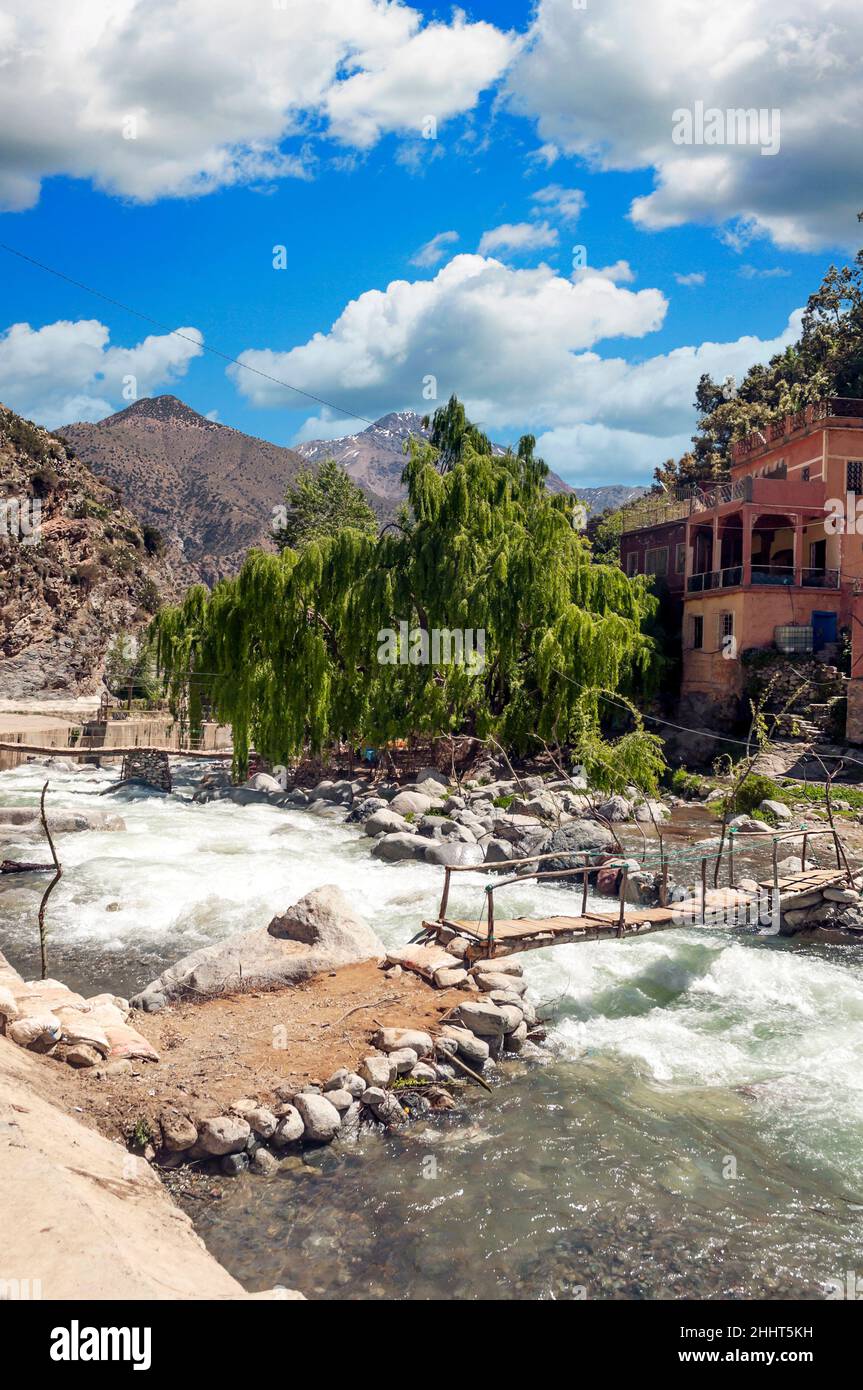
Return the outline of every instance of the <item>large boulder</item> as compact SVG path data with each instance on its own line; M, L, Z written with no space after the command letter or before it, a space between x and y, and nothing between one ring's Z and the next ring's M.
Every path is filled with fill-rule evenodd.
M47 818L51 832L57 834L92 830L101 831L124 831L127 827L121 816L101 810L71 811L49 811ZM36 807L0 807L0 829L13 826L22 833L44 834Z
M422 858L428 841L412 832L397 832L385 834L376 841L372 849L373 857L389 862Z
M543 861L540 866L542 871L552 873L579 867L596 856L609 853L616 847L613 835L606 827L593 820L575 820L554 831L541 844L539 852L543 854L553 854L553 858ZM572 884L580 884L580 880L574 875L565 880Z
M323 800L343 805L351 805L354 798L354 792L352 783L344 780L339 781L325 780L316 785L309 793L310 801Z
M445 841L428 843L425 852L425 862L433 865L456 866L460 867L465 866L482 864L484 860L484 851L480 845L456 841Z
M411 823L406 820L404 816L392 811L384 804L383 808L375 810L364 823L364 832L367 836L372 837L382 834L411 833Z
M267 986L292 985L335 967L370 958L381 959L384 954L382 944L367 923L357 915L338 886L326 885L307 894L280 916L274 917L268 927L242 933L223 942L192 952L167 970L131 1001L133 1006L152 1012L160 1010L170 999L187 996L200 999L228 992L242 986Z
M411 814L418 816L423 815L429 811L433 803L431 797L419 792L406 790L397 794L390 803L390 810L404 816Z

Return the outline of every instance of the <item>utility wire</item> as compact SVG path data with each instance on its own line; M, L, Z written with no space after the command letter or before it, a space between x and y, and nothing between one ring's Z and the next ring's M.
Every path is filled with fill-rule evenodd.
M212 346L178 330L170 328L159 320L107 294L84 283L4 242L0 242L0 249L41 270L146 322L167 334L191 343L218 358L279 386L292 391L347 418L361 421L367 425L373 425L374 421L350 411L250 365Z

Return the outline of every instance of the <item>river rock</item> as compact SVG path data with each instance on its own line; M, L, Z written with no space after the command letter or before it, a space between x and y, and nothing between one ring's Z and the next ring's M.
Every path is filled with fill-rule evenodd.
M259 1106L252 1109L245 1117L255 1135L264 1140L272 1138L278 1126L279 1121L272 1111L264 1107Z
M385 1101L387 1092L383 1087L377 1086L369 1086L363 1094L362 1103L370 1108L374 1111Z
M455 957L459 960L463 960L471 944L467 938L456 936L447 942L447 950L451 956Z
M383 1027L376 1032L373 1039L376 1046L387 1053L406 1048L413 1049L420 1057L432 1053L433 1041L430 1034L421 1030L393 1027Z
M418 859L424 857L426 845L425 841L412 832L385 833L381 838L376 841L372 849L372 856L387 862L395 862Z
M354 1098L348 1090L341 1089L326 1092L325 1099L342 1115L350 1108L354 1101Z
M455 1018L465 1027L479 1036L486 1038L500 1037L504 1031L504 1015L496 1005L484 1001L482 1002L468 1002L459 1005L455 1013Z
M365 1081L356 1073L343 1068L338 1070L325 1084L324 1089L325 1095L334 1090L345 1090L355 1099L362 1095L366 1087Z
M671 813L669 808L663 802L655 800L642 800L634 807L634 819L638 822L650 822L654 821L661 823L669 817Z
M135 1007L151 1011L159 1010L171 999L192 992L199 998L223 993L239 985L291 985L338 966L370 958L383 959L383 945L369 926L357 915L340 889L332 884L312 890L280 916L274 917L268 927L241 933L215 945L197 950L174 964L131 1001Z
M360 822L364 823L379 811L387 808L388 803L384 798L376 796L367 796L355 800L346 819L350 822Z
M320 800L336 803L345 806L350 806L354 798L354 793L352 783L344 780L339 781L325 780L316 785L309 793L311 801Z
M311 801L307 808L309 814L321 819L342 821L344 817L344 809L339 805L323 799Z
M396 1065L390 1061L388 1056L373 1056L365 1057L359 1067L359 1074L369 1087L379 1087L386 1088L395 1077L397 1073ZM362 1100L366 1101L366 1095L364 1091Z
M198 1135L197 1129L190 1119L175 1108L169 1108L161 1113L160 1118L163 1146L171 1152L181 1152L190 1148L197 1143Z
M511 977L522 977L524 966L516 957L503 956L485 960L479 962L471 968L471 975L490 973L502 974ZM450 950L452 942L449 946Z
M279 1107L278 1123L273 1138L273 1143L280 1147L301 1139L304 1132L304 1122L299 1112L294 1105L286 1103Z
M284 793L284 789L276 778L269 774L262 772L258 772L248 779L244 785L255 790L264 791L280 794Z
M484 848L484 862L505 864L515 857L516 851L514 844L507 840L494 836L489 839Z
M418 792L405 790L398 793L390 803L390 809L403 816L410 814L421 816L429 811L433 803L432 797Z
M790 807L783 803L772 799L764 799L759 806L759 810L765 813L772 814L777 821L786 822L793 819L793 813Z
M372 1109L378 1122L389 1127L397 1127L406 1123L408 1118L403 1107L392 1092L387 1092L383 1100Z
M220 1164L220 1171L227 1176L237 1176L248 1169L250 1164L250 1158L248 1153L244 1152L234 1152L222 1157Z
M94 1047L84 1043L78 1043L70 1046L65 1049L64 1059L67 1064L77 1069L87 1068L99 1065L103 1059L104 1054Z
M512 1004L500 1004L495 1006L500 1012L503 1018L503 1029L504 1035L510 1034L521 1025L523 1024L523 1013L519 1006Z
M597 812L603 819L613 823L620 823L628 821L632 815L632 804L624 797L616 793L597 807Z
M472 974L482 992L487 993L493 990L508 990L520 995L524 994L527 989L527 983L521 978L517 976L509 976L503 973L480 971L473 971Z
M823 890L823 897L831 902L849 904L857 904L860 899L860 895L856 892L847 888L833 887L828 887Z
M364 832L368 837L373 837L379 834L406 833L411 833L411 826L404 816L398 814L387 807L385 802L383 807L375 811L364 823Z
M239 1116L223 1116L213 1119L205 1119L200 1125L198 1133L198 1145L207 1153L217 1157L244 1151L251 1132L250 1124Z
M117 832L126 830L126 823L119 815L103 811L90 810L86 811L54 811L47 814L48 825L52 833L59 834L94 830ZM0 807L0 830L11 825L26 833L44 834L37 809L28 807Z
M744 814L739 814L732 818L728 822L728 829L733 828L741 832L771 834L771 827L764 822Z
M467 971L462 968L444 968L437 969L434 973L433 980L436 987L441 989L452 988L457 988L464 984L468 977Z
M556 873L566 869L581 867L588 860L599 854L611 852L615 847L614 839L610 831L598 822L587 820L575 820L555 830L542 842L539 852L553 855L551 859L544 861L541 866L544 872ZM581 880L573 874L562 882L581 888Z
M456 866L469 866L482 864L484 860L483 848L476 844L449 841L429 844L425 851L425 862L433 865Z
M409 1072L416 1064L418 1060L418 1053L411 1048L405 1047L391 1051L388 1060L396 1068L397 1074L401 1075Z
M311 1093L301 1093L295 1097L294 1104L299 1113L305 1128L305 1137L313 1141L322 1142L329 1142L339 1130L341 1123L339 1110L323 1095Z
M522 1051L523 1047L527 1040L528 1028L526 1023L523 1021L518 1024L516 1028L507 1033L504 1038L504 1047L505 1051L516 1053Z
M272 1177L279 1169L279 1161L266 1147L260 1146L256 1150L251 1159L250 1168L257 1176Z
M456 1043L458 1053L466 1062L475 1066L488 1060L490 1053L489 1045L487 1041L478 1037L468 1029L446 1024L441 1030L445 1038L450 1038Z
M432 1082L437 1081L437 1068L429 1063L422 1062L419 1062L411 1069L410 1076L412 1080Z

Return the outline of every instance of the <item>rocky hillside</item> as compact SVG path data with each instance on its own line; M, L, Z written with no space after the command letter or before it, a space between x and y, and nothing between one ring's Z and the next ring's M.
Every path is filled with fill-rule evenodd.
M79 423L64 426L56 432L71 443L93 472L121 490L124 501L141 520L159 529L176 564L185 564L186 578L211 583L238 570L250 546L272 544L272 509L283 502L286 485L304 465L295 451L266 442L205 418L172 395L139 400L126 409L95 424Z
M392 510L406 496L400 477L405 463L404 446L411 435L426 438L429 432L423 428L422 417L415 412L405 411L385 415L359 433L331 440L316 440L298 445L296 452L309 462L318 463L329 457L335 458L355 481L370 495L374 506L375 497L383 498ZM575 492L591 512L600 512L608 508L616 508L645 492L647 488L616 485L605 487L572 487L552 471L546 484L551 492ZM493 445L495 452L503 454L503 446Z
M156 552L159 542L119 502L114 490L97 479L57 437L0 406L0 697L11 698L56 692L83 694L97 690L106 653L118 633L131 631L149 621L161 598L176 593L176 577Z

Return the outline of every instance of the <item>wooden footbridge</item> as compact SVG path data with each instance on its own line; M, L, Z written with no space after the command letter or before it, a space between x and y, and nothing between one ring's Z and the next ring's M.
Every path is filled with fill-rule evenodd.
M767 837L761 832L736 832L728 838L728 884L708 888L708 865L712 865L718 879L717 855L700 857L700 889L688 899L668 904L668 857L661 851L659 906L626 905L630 861L619 856L597 864L587 862L590 852L557 851L527 856L500 864L446 866L441 900L436 920L424 922L417 940L445 945L456 935L469 941L467 958L472 962L550 946L601 940L620 940L673 928L712 924L735 913L734 921L746 920L747 909L766 903L771 919L777 921L783 904L831 886L853 885L853 876L841 838L832 827L804 826L774 834L772 838L773 877L757 883L757 891L734 886L734 840L751 839L764 844ZM523 881L570 878L581 878L581 901L579 914L544 917L499 918L495 915L495 892ZM577 867L548 870L533 868L484 885L485 908L476 921L447 915L453 873L500 873L504 868L536 865L549 860L570 860L582 854L586 861ZM825 835L833 838L837 867L826 869L802 868L799 872L779 877L777 848L781 842L802 839L801 864L805 866L809 839ZM606 914L587 910L590 878L609 868L621 871L617 910Z

